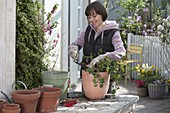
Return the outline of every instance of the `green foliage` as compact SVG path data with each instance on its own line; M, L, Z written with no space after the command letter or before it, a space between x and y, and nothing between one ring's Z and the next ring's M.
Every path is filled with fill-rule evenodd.
M48 70L54 70L58 57L58 50L56 49L57 47L58 41L60 37L58 32L57 34L56 31L59 30L54 28L57 28L58 22L55 20L53 15L54 15L56 10L57 10L58 5L57 3L55 4L54 5L51 11L47 13L48 12L44 12L44 6L40 4L36 3L38 4L37 7L38 12L41 12L37 15L39 23L41 24L42 30L45 34L45 37L42 43L43 43L43 47L45 48L44 54L41 56L43 56L43 60L45 63L46 66L47 64ZM53 31L55 31L54 35L53 33L52 35Z
M99 62L95 65L91 67L89 67L85 70L90 73L94 76L93 83L94 81L94 86L98 87L96 86L100 85L98 86L103 87L104 82L105 82L103 78L101 77L100 72L108 72L110 74L110 78L111 80L109 81L115 81L117 83L120 78L121 78L121 76L122 72L123 74L122 69L124 69L120 63L117 63L120 61L116 61L107 57L102 58L104 59L99 60Z
M23 82L27 85L28 89L30 89L34 87L37 87L42 85L41 72L47 70L47 66L44 63L42 59L45 51L42 43L44 39L44 33L42 30L42 29L41 25L37 19L37 16L39 12L35 9L37 9L36 4L38 3L35 3L31 0L17 0L16 3L16 80L22 81Z
M124 11L117 11L118 15L119 15L117 19L118 23L120 23L120 31L122 39L125 44L125 47L127 47L127 38L128 33L132 33L135 35L145 35L143 36L150 35L155 36L156 27L159 23L160 25L160 19L165 16L164 12L161 11L161 9L163 9L165 10L166 5L168 1L169 0L162 0L159 2L161 5L162 6L158 6L158 0L120 0L115 0L123 10ZM109 0L103 0L104 4L108 4ZM108 6L106 5L105 5L106 7Z
M119 0L117 1L120 6L123 7L124 12L129 15L133 15L134 13L138 13L140 10L146 6L146 3L142 0Z
M132 71L136 71L138 75L138 79L136 80L140 80L144 82L143 86L144 85L146 88L148 84L149 83L160 84L164 84L165 82L165 81L164 77L162 77L158 69L159 68L156 68L153 64L152 66L148 66L147 62L146 64L142 64L142 66L138 64L137 66L131 68Z
M118 11L118 13L120 16L121 17L117 19L121 26L120 30L121 32L120 31L122 38L123 42L124 40L125 46L126 48L127 46L127 35L128 33L141 34L142 30L141 28L142 26L142 21L141 21L138 19L139 13L143 12L143 9L147 6L146 2L145 2L142 0L118 0L117 3L123 8L123 12ZM147 16L148 15L144 15L146 19Z
M170 17L169 15L166 19L158 20L156 20L160 23L157 27L157 30L160 38L162 42L162 44L165 44L170 45ZM168 51L167 53L169 53Z
M51 37L52 31L53 29L57 27L58 23L59 22L53 21L53 20L52 16L55 12L58 6L58 4L54 5L52 10L48 13L44 12L44 6L38 2L38 0L34 2L31 0L17 0L16 15L16 67L16 79L20 81L23 81L28 87L30 89L34 87L37 87L42 85L42 81L41 72L45 71L49 69L53 69L55 66L57 57L54 51L58 42L59 35L58 33L56 37ZM17 89L21 89L21 86L17 85ZM50 60L50 58L56 59L54 60Z

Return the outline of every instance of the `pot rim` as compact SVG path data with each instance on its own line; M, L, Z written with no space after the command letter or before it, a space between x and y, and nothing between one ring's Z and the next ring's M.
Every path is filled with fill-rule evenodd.
M0 99L0 102L6 102L8 101L4 99Z
M19 104L11 103L7 103L3 105L3 108L6 109L13 110L20 109L20 105Z
M47 96L50 97L48 96L53 97L55 96L56 98L56 95L61 95L62 91L62 89L61 88L53 87L36 87L38 88L33 88L33 90L37 90L41 92L41 98L42 96L45 97Z
M12 97L12 98L21 99L27 99L28 100L38 98L40 97L40 91L36 90L16 90L11 93Z

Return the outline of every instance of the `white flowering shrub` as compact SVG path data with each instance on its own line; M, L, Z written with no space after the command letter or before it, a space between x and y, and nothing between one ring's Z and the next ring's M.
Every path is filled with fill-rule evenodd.
M157 27L157 34L160 38L161 43L162 47L161 52L164 54L160 54L160 58L162 63L162 66L165 67L166 71L167 72L163 72L168 75L170 74L170 17L169 15L166 19L162 19L160 23Z
M162 19L162 23L157 26L157 30L158 34L161 39L162 43L168 45L170 44L170 17L169 15L166 19Z

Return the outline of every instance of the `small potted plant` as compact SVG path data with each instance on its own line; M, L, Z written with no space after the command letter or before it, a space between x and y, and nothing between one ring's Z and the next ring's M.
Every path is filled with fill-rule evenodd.
M141 96L147 96L147 93L148 83L150 83L157 77L158 73L158 69L156 69L154 65L149 66L147 63L143 63L142 65L138 64L137 66L133 67L132 66L132 71L136 71L138 76L138 78L134 81L137 83L138 89L137 87L138 93L138 95ZM141 91L141 90L145 90L145 94L143 91L143 95Z
M142 80L138 79L140 80L135 80L135 81L137 85L137 92L140 97L144 97L148 95L148 91L146 82Z
M137 66L132 68L132 70L133 70L137 71L139 79L144 81L145 85L148 89L149 97L155 99L160 99L164 97L165 95L165 93L166 81L164 77L160 75L159 69L154 66L155 65L149 66L147 65L149 64L142 64L142 66L141 66L138 64Z
M140 80L143 80L145 82L145 86L147 86L148 83L153 81L153 80L156 76L154 75L158 75L158 69L154 66L156 65L153 65L149 66L148 63L143 63L142 65L138 64L137 66L133 67L132 66L132 71L136 71L138 76L139 81Z
M153 75L155 76L152 82L148 84L148 87L149 97L153 99L160 99L164 98L165 94L166 88L167 83L165 78L159 75Z
M82 79L83 89L86 97L90 99L100 99L104 98L107 93L109 89L109 87L110 81L114 81L117 82L120 77L120 73L118 73L119 68L117 67L121 65L118 62L118 61L113 60L107 57L101 59L97 64L82 71ZM116 93L115 90L119 88L114 88L113 91L113 93Z

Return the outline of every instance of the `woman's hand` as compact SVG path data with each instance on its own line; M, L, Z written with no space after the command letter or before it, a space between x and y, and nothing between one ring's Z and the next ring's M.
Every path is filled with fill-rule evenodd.
M76 45L70 45L68 49L70 55L73 59L74 60L78 60L78 53L79 55L78 50L78 46Z
M92 60L89 65L89 67L92 67L93 66L106 56L106 54L101 54L103 55L100 55Z

